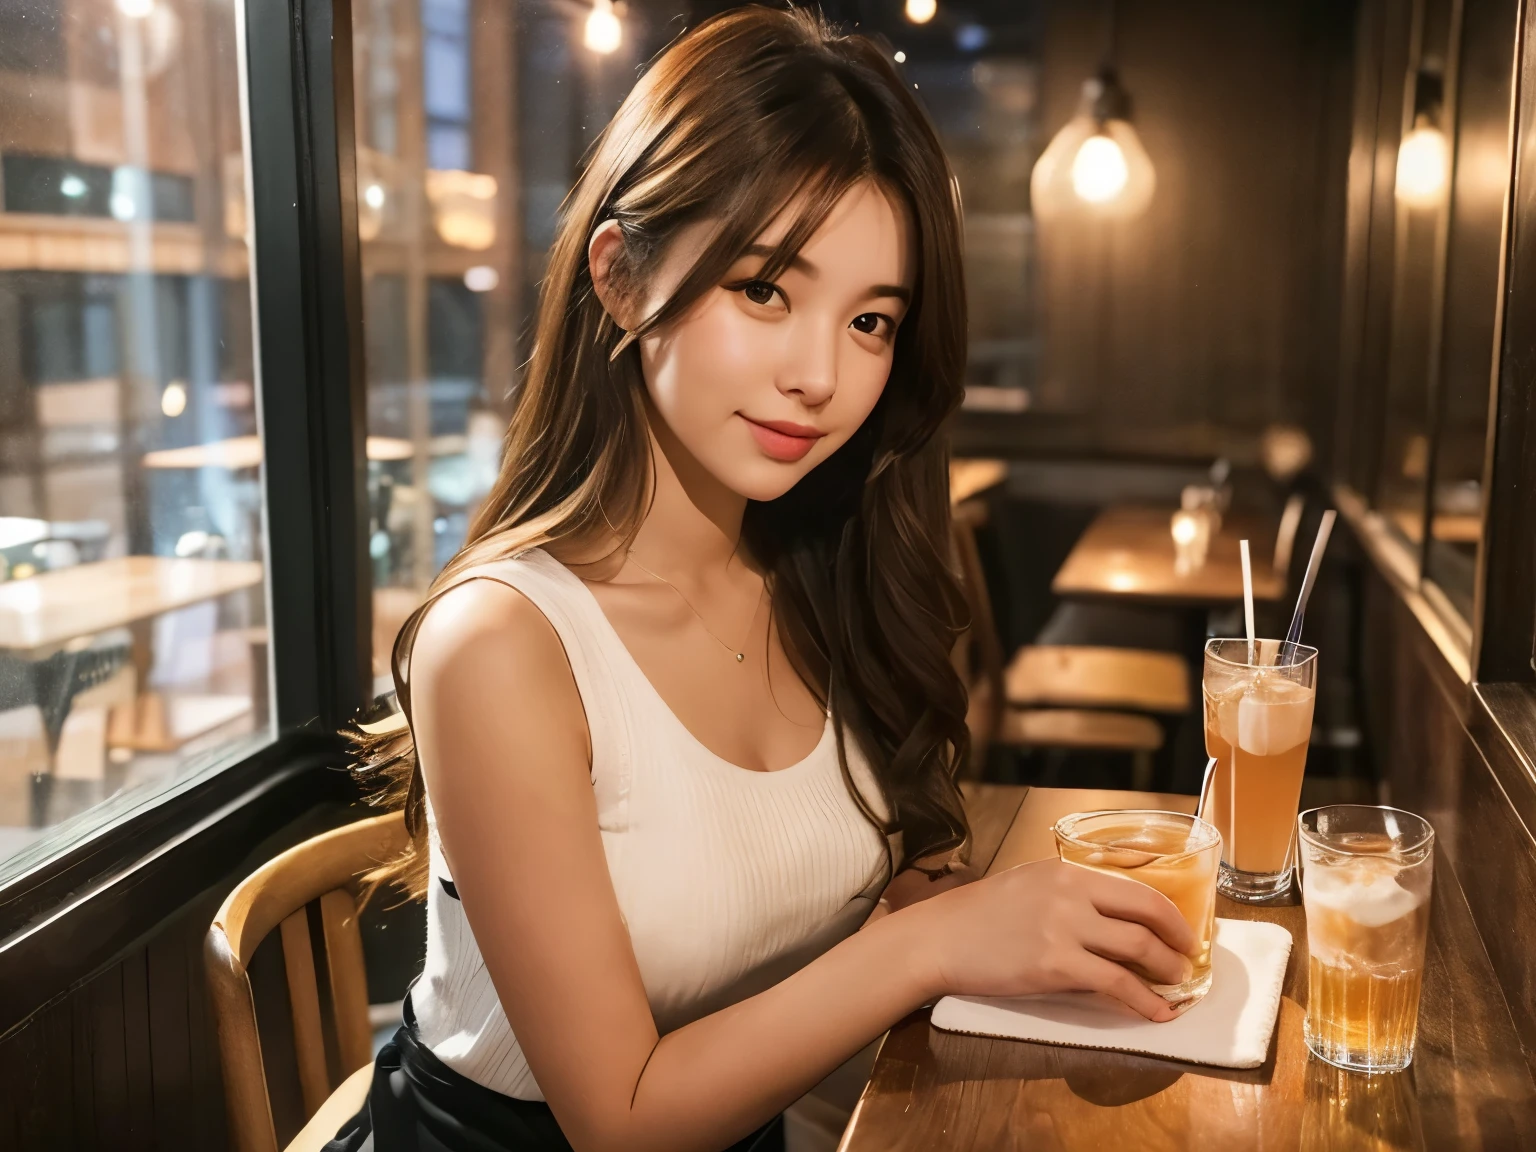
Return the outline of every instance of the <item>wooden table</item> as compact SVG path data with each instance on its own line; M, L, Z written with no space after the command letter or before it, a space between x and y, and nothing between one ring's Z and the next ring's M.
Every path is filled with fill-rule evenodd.
M263 453L260 438L254 434L177 448L151 451L142 457L144 467L159 469L218 467L236 470L255 468L261 463ZM365 449L368 460L384 462L409 459L415 450L411 440L371 435L366 437ZM431 455L452 455L465 451L467 440L464 434L433 436L428 444Z
M130 556L76 565L0 584L0 661L12 665L5 673L16 687L30 684L30 695L20 699L36 703L42 714L50 771L33 775L33 824L47 823L48 800L61 733L83 682L95 684L99 676L115 673L126 662L133 667L123 724L113 723L113 745L157 751L176 746L166 731L168 709L157 693L143 691L151 664L151 621L166 612L261 585L264 567L258 562L151 556ZM124 625L131 629L131 643L116 653L82 652L74 642ZM265 657L254 672L258 694L264 692Z
M950 501L952 505L958 504L1002 482L1007 477L1007 464L1004 460L981 458L964 458L952 460L949 466L950 484Z
M1215 1150L1521 1148L1536 1142L1536 1085L1460 889L1444 857L1438 857L1416 1059L1405 1074L1368 1077L1341 1072L1309 1055L1302 1039L1307 980L1305 919L1300 905L1248 907L1220 898L1217 915L1282 923L1295 938L1268 1062L1254 1071L1225 1070L1154 1058L947 1033L930 1027L926 1008L898 1024L885 1039L839 1152L1062 1150ZM991 786L966 794L978 848L974 859L993 871L1055 854L1049 826L1062 815L1079 810L1149 806L1190 811L1193 797L1142 793ZM998 826L1008 825L996 850Z
M70 640L139 621L176 609L261 584L264 571L260 562L150 556L128 556L74 566L0 584L0 648L29 658L47 653Z
M1285 592L1284 574L1273 572L1272 563L1276 529L1255 518L1237 515L1226 517L1221 530L1211 539L1205 565L1187 575L1176 572L1175 550L1170 528L1174 508L1121 505L1108 507L1097 516L1074 547L1052 582L1052 592L1059 597L1094 597L1183 606L1208 606L1242 600L1242 583L1239 541L1246 537L1250 542L1255 598L1261 601L1278 600Z

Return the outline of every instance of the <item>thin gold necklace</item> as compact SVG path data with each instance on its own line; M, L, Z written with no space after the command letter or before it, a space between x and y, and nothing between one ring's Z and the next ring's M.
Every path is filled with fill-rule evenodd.
M691 611L705 631L729 653L733 655L737 663L744 663L745 655L741 648L730 645L711 630L702 616L692 604L672 582L649 569L634 556L632 549L626 549L627 556L642 571L671 588ZM746 638L750 638L752 625L755 621L762 594L761 589L755 605L752 618L749 622Z

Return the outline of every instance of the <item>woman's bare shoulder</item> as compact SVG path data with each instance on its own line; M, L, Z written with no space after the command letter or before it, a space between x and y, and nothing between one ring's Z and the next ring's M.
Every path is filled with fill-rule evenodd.
M531 599L515 587L492 578L470 578L440 594L424 614L411 648L410 673L413 699L421 700L421 691L444 690L477 698L486 692L511 691L560 696L562 683L574 693L575 687L562 642L550 621Z

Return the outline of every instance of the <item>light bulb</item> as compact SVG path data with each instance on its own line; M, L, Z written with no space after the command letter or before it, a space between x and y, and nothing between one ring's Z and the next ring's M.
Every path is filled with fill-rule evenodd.
M1084 83L1079 113L1057 132L1037 161L1030 177L1031 210L1038 221L1071 216L1128 219L1138 216L1150 205L1156 186L1156 172L1129 118L1129 98L1108 70Z
M921 24L926 23L933 18L937 10L937 0L906 0L905 7L906 18L913 23Z
M1397 198L1412 207L1432 207L1440 201L1448 182L1449 166L1448 146L1444 134L1421 115L1413 130L1406 135L1400 145L1397 164L1395 192Z
M154 0L117 0L117 7L122 14L131 18L143 19L149 15L154 6Z
M377 210L383 208L386 198L385 189L378 183L368 184L364 194L365 203L370 207Z
M589 50L601 54L611 54L620 46L622 39L622 25L613 7L612 0L594 0L594 5L585 24L584 43Z
M1110 137L1096 133L1083 142L1074 159L1071 171L1073 189L1081 199L1093 204L1100 204L1112 200L1123 192L1129 179L1128 169L1123 151Z

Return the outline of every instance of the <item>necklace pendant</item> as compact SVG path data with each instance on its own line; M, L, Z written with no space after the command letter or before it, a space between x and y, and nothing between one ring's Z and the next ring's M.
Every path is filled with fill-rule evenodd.
M735 654L735 658L738 663L744 662L744 653L739 652Z

